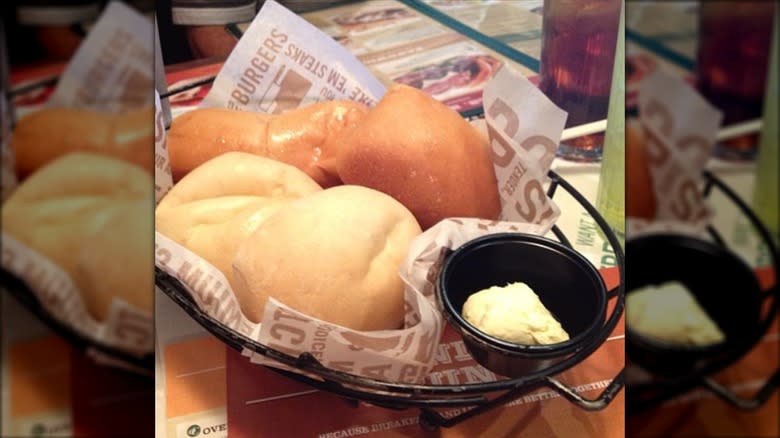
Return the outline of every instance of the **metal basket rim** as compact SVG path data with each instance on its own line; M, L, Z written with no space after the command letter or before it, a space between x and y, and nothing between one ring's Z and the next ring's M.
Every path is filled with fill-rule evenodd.
M620 283L607 294L607 302L617 298L615 306L605 320L595 339L581 348L563 361L527 376L520 378L509 378L492 382L457 385L442 385L408 384L373 379L339 371L327 369L305 354L295 358L263 345L229 329L200 310L186 293L181 291L181 282L155 266L156 285L171 299L209 332L235 350L240 351L246 349L315 375L332 384L354 387L357 383L364 385L371 396L388 393L406 398L417 396L462 396L468 394L484 394L526 386L543 384L547 379L577 365L588 357L605 342L607 338L614 330L623 312L624 280L624 258L620 244L612 230L597 210L572 186L563 178L551 169L548 173L551 183L548 196L553 197L557 186L562 186L591 215L603 232L615 253ZM571 248L571 244L564 238L561 243ZM226 341L225 337L233 337L232 341ZM398 401L397 397L389 400Z
M134 368L145 371L145 373L136 372L122 367L114 367L138 376L153 377L154 369L154 352L139 356L92 339L81 334L64 322L55 317L43 307L26 282L4 268L0 266L0 278L2 282L0 289L6 291L23 307L56 334L64 339L75 349L85 353L91 350L97 351Z

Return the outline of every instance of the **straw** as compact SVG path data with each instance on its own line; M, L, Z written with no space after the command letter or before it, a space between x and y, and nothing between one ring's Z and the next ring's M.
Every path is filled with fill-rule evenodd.
M761 131L763 122L762 119L757 119L735 124L722 128L718 133L716 137L716 141L723 141L743 135ZM594 134L606 131L607 122L606 119L597 121L569 128L564 130L561 136L561 142L582 136Z
M607 126L607 119L601 120L565 129L562 133L560 141L564 141L583 136L600 133L605 131Z
M763 120L759 119L752 120L735 124L722 128L718 133L716 137L716 141L722 141L748 134L761 131Z

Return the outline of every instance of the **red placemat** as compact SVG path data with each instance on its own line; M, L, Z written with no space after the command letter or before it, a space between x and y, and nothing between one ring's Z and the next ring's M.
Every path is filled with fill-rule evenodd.
M140 376L98 364L92 358L75 351L71 356L71 371L70 375L71 403L74 436L91 437L154 437L154 418L152 414L154 403L154 387L152 378Z
M413 409L398 411L362 404L355 404L335 395L317 390L309 386L286 378L268 369L251 363L237 352L229 350L226 363L228 428L231 438L288 436L303 437L342 437L359 435L419 437L472 437L479 436L502 437L583 437L604 438L624 436L624 399L622 391L605 410L588 413L547 388L534 391L506 405L471 419L454 427L437 431L425 431L418 423L418 411ZM624 362L623 322L622 318L608 341L582 363L558 376L564 384L577 387L586 398L596 398L622 367ZM437 365L428 379L451 384L474 383L494 379L492 373L478 365L470 356L458 334L448 327L437 351ZM609 288L617 282L617 269L609 268L601 271Z

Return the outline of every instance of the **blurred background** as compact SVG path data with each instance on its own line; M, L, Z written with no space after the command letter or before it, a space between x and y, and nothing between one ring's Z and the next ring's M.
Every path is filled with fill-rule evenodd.
M155 2L156 15L160 33L160 40L164 41L162 57L164 63L171 64L203 58L226 58L238 40L238 36L227 29L227 25L239 23L249 23L262 5L264 0L237 0L229 1L209 0L201 1L161 0ZM278 2L297 14L357 2L361 0L319 0L315 1L295 0L283 0ZM198 13L198 10L209 9L209 14Z
M152 28L153 1L126 2L117 7L106 1L5 1L2 6L2 183L2 280L0 290L0 435L6 437L78 436L85 437L153 437L154 380L149 365L144 370L143 349L152 358L152 269L135 269L139 265L151 265L153 193L150 166L141 167L152 162L153 132ZM71 282L84 294L77 305ZM129 288L116 285L120 276ZM149 344L136 349L133 343ZM48 263L35 254L48 257Z
M627 437L778 436L778 402L777 245L778 240L777 27L777 3L769 1L705 1L667 2L629 1L626 6L626 121L627 329Z

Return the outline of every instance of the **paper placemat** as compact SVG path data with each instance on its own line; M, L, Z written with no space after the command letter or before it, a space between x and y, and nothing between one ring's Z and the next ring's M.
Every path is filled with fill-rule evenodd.
M0 386L1 429L0 436L28 436L67 437L73 434L71 391L70 383L71 363L71 349L66 342L54 334L3 290L0 294L0 352L2 371Z
M397 411L360 403L354 404L340 397L285 378L267 369L252 367L235 352L227 351L228 427L231 438L258 437L272 437L283 430L286 435L300 437L395 436L416 437L532 436L537 437L623 437L623 392L603 411L587 412L563 399L554 391L547 389L533 391L504 406L499 407L451 428L443 428L435 432L425 430L419 424L417 409ZM623 326L621 322L606 343L586 360L558 377L588 399L597 397L621 368L624 347ZM496 380L495 374L478 365L471 357L459 335L448 327L435 353L438 364L427 379L434 384L468 384ZM441 411L446 416L456 415L466 409L454 408ZM305 412L320 414L304 416Z

